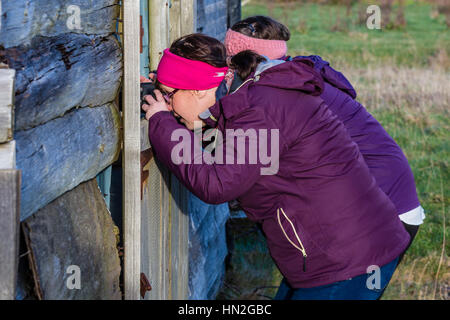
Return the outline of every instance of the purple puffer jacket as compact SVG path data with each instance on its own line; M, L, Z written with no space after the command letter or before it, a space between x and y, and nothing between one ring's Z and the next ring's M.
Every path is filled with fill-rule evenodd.
M330 110L320 97L323 87L322 77L306 61L296 60L269 68L256 77L252 74L242 87L232 94L221 99L208 109L212 116L204 121L209 125L216 126L225 135L227 129L244 129L237 135L244 138L249 129L279 129L279 171L272 175L261 175L262 163L249 164L251 152L245 153L245 164L230 164L229 160L221 164L194 164L200 160L192 151L182 155L190 159L190 163L175 164L172 160L172 150L179 150L181 131L186 135L183 139L190 138L191 150L194 150L194 133L181 126L169 112L157 112L149 121L149 137L155 156L170 169L187 188L202 200L209 203L221 203L237 198L250 220L261 223L271 255L283 275L293 288L310 287L328 284L366 273L369 266L387 264L403 252L409 241L409 236L397 216L396 209L384 192L378 187L356 145L351 139L344 126ZM269 154L276 149L270 143L276 134L268 131ZM230 155L236 159L236 147L228 149L229 140L221 145L225 150L231 149ZM245 151L255 142L253 135L247 135ZM172 134L177 128L178 138L174 138Z
M420 205L418 198L413 174L407 159L402 150L384 129L380 123L359 103L355 100L356 92L344 75L330 67L329 63L318 56L299 57L299 59L305 58L314 62L314 67L322 76L325 81L323 92L321 96L330 109L344 124L353 140L358 146L372 174L380 187L388 196L394 204L399 215L416 208Z

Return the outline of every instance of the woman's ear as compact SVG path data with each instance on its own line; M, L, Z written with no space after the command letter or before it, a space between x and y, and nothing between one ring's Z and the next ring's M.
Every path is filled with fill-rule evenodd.
M200 100L206 97L208 93L208 90L191 90L191 92L196 98Z

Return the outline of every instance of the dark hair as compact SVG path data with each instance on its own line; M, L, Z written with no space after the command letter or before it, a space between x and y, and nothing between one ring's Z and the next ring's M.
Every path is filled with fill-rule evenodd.
M254 72L256 68L260 62L265 61L265 58L251 50L246 50L240 52L232 57L229 67L235 70L240 78L244 80L253 72Z
M269 17L265 16L252 16L238 22L234 24L230 29L248 36L260 39L273 40L281 40L288 41L290 38L290 34L289 30L286 26L279 22Z
M170 52L187 59L205 62L215 67L221 68L227 66L226 59L226 47L218 40L209 36L199 33L194 33L182 37L174 41L169 49Z
M196 33L194 34L186 35L174 41L169 49L170 52L187 59L205 62L215 67L221 68L227 66L226 53L226 49L222 42L216 39L200 33ZM246 79L256 68L259 63L265 60L263 57L252 51L248 50L239 53L232 58L229 67L235 70L241 79Z

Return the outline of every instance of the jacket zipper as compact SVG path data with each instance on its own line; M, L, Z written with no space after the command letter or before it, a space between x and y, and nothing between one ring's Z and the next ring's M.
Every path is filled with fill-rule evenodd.
M305 249L301 241L301 240L296 231L293 224L286 214L282 208L278 208L280 209L277 209L277 214L278 222L285 236L290 243L303 254L303 272L306 272L306 260L307 254ZM287 219L291 226L294 232L295 236L298 241L300 247L293 242L288 236L283 227L281 223L280 216L280 210L286 219Z

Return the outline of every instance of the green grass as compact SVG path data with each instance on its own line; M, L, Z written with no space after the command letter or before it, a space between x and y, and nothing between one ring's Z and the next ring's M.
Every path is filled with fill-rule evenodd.
M450 33L445 23L445 19L443 15L432 17L432 7L428 4L407 4L405 10L406 26L393 29L369 30L366 26L365 20L361 21L359 15L367 8L367 4L361 3L352 7L350 15L346 17L346 8L342 6L311 4L298 4L294 3L273 5L272 10L270 4L253 1L251 3L243 7L243 17L254 15L269 15L288 26L291 31L291 39L288 43L289 53L293 55L303 55L318 54L328 57L334 64L347 63L351 61L352 65L365 66L369 64L381 64L387 62L407 66L427 65L431 56L437 55L440 50L450 51ZM381 19L388 19L381 13Z
M449 231L447 209L449 205L450 181L449 161L450 157L450 94L448 89L450 85L450 30L445 26L444 16L434 16L431 5L409 1L405 8L406 26L392 29L370 30L357 22L362 3L353 7L350 16L345 19L345 7L311 4L294 5L255 1L243 7L243 17L260 14L269 15L288 25L291 31L291 39L288 43L290 55L300 55L319 54L347 76L356 88L359 100L377 119L402 148L408 159L414 174L419 198L426 212L426 218L414 241L394 275L383 299L448 299L450 285L449 250L448 237ZM230 223L229 232L234 245L223 289L219 295L220 299L266 299L274 296L281 276L269 256L262 234L247 223L243 225ZM336 14L346 23L335 32Z

